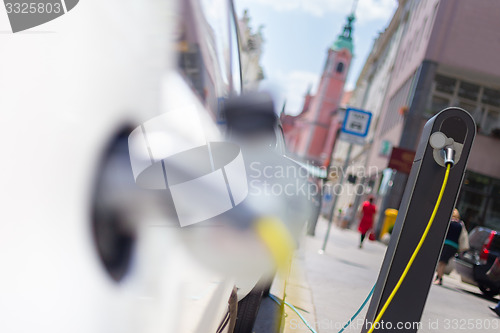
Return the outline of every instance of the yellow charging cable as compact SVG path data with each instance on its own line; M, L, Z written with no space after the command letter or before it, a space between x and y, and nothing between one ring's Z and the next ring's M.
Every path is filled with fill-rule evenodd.
M279 331L282 332L284 328L285 322L284 316L285 314L286 294L287 283L291 268L292 261L292 257L294 250L294 240L290 232L281 220L271 217L264 217L257 220L255 224L256 232L267 247L277 267L277 273L281 275L284 282L283 287L283 299L280 305L280 310L278 314Z
M288 269L294 250L294 241L292 236L287 228L281 220L273 217L264 217L257 220L255 224L256 232L267 248L270 252L272 258L279 270Z
M412 255L396 285L377 316L368 333L372 333L390 304L395 295L399 289L412 265L422 246L432 225L443 196L448 180L451 164L447 164L447 166L442 186L437 200L433 211L426 228L419 242Z

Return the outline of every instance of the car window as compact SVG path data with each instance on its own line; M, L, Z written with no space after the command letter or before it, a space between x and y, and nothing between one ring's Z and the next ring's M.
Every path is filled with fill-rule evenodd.
M286 153L286 145L285 143L283 130L281 126L277 126L275 130L276 138L276 149L277 153L281 155L285 155Z
M469 242L470 246L472 249L481 250L486 240L489 238L491 230L484 228L474 228L469 235Z
M211 116L220 124L225 124L225 119L222 110L225 99L232 93L240 94L241 90L241 74L239 54L239 44L236 20L230 0L201 0L199 1L182 1L180 11L181 18L175 35L178 54L178 66L180 71L207 108L211 112Z
M229 80L231 52L230 43L229 23L228 19L229 15L229 4L228 0L200 0L201 10L203 16L202 29L207 33L204 37L213 42L216 58L212 59L214 62L214 66L220 75L221 82L228 91L229 84Z
M234 13L234 9L232 9L229 14L231 15L230 19L231 49L231 81L232 91L237 94L241 94L242 83L241 74L241 70L239 40L239 34L236 21L236 17Z
M178 67L188 82L203 102L206 102L207 98L214 90L211 86L208 77L208 70L201 49L200 38L195 26L196 21L191 6L190 1L183 1L181 7L179 25L175 31L176 46L178 54Z

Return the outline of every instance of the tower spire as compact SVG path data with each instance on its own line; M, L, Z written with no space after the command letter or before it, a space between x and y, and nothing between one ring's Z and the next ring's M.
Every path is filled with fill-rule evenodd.
M355 16L354 14L356 10L359 0L353 0L352 10L349 16L347 17L347 21L343 28L343 30L338 36L336 41L332 44L332 49L337 50L344 48L348 49L352 54L353 48L352 34L353 30L353 23L355 20Z
M351 15L354 15L357 8L358 2L360 0L353 0L353 4L351 12Z

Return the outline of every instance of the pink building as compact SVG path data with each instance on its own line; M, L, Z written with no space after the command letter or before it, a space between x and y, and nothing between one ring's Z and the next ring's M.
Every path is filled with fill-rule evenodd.
M326 62L319 85L317 94L313 96L308 92L305 97L303 108L300 114L296 116L282 115L281 119L287 142L288 149L300 158L319 166L324 166L328 165L334 143L341 125L341 120L337 111L340 105L345 83L353 54L352 25L354 17L353 13L348 17L342 33L328 50Z
M381 102L378 126L368 158L367 165L376 166L380 170L386 168L391 145L415 151L418 144L422 128L427 120L442 109L451 106L461 107L473 116L478 126L478 133L471 152L467 170L457 206L469 228L475 225L481 225L500 230L500 154L500 69L498 58L500 47L498 33L500 26L500 2L492 0L399 0L399 8L388 29L398 43L396 55L393 60L384 98ZM390 208L398 208L406 181L406 175L397 172L387 201ZM375 65L366 69L375 75L378 69ZM366 85L376 85L368 79ZM396 30L401 32L400 38Z

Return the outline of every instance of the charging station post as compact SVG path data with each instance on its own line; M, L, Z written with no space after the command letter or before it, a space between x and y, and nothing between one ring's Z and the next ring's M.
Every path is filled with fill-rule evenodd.
M445 174L446 164L453 165L450 171L448 183L444 195L426 239L400 287L382 317L383 325L375 326L374 332L394 332L402 330L397 328L401 323L409 326L402 328L406 332L416 332L421 318L432 280L434 272L449 224L450 219L463 179L469 154L476 132L476 125L470 114L459 108L447 108L436 115L427 122L423 130L415 158L403 196L389 245L380 271L375 290L366 315L362 333L368 332L398 282L423 234L436 203Z

